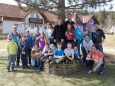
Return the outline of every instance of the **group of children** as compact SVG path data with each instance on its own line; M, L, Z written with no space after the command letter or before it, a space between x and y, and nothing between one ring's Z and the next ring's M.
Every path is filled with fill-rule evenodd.
M80 58L79 54L78 53L77 46L74 46L74 50L72 47L72 44L70 43L67 44L67 48L63 50L62 47L62 43L61 42L57 43L57 48L54 44L51 49L49 45L50 44L45 44L45 46L43 50L41 51L37 46L36 44L32 50L32 66L35 66L39 69L36 71L40 71L43 70L43 66L44 62L47 62L51 64L53 63L57 63L58 64L64 62L71 62L76 61L77 62Z
M52 48L50 45L51 44L49 44L45 42L45 38L44 34L41 34L40 36L35 39L40 41L39 42L37 46L36 42L31 51L31 64L33 67L37 67L37 71L39 71L43 70L43 66L44 62L47 62L51 64L53 63L57 63L58 64L64 62L71 62L76 61L76 62L80 59L81 59L78 52L77 46L72 47L72 44L68 42L67 44L67 48L63 50L62 47L62 43L60 42L56 44L58 45L53 44ZM28 58L29 60L28 56L29 58L28 53L29 55L28 49L27 36L23 35L20 41L19 42L19 46L14 42L14 38L10 37L9 40L9 44L7 45L8 55L9 53L8 60L8 64L7 68L9 72L10 70L10 65L12 68L12 72L14 69L15 63L17 51L18 51L18 46L20 49L20 55L22 62L22 67L23 69L28 68Z

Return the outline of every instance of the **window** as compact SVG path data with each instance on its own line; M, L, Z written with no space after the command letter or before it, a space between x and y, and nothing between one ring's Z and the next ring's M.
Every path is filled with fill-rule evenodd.
M14 24L14 26L16 26L18 28L22 28L22 25L20 24Z
M34 24L31 24L30 27L32 29L34 29Z

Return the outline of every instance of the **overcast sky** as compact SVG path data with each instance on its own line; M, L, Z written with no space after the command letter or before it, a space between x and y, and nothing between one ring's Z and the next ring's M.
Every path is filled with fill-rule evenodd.
M18 4L13 0L0 0L0 3L4 3L16 5ZM113 10L112 8L111 11L115 11L115 0L114 0L111 2L113 6ZM108 10L109 10L109 6L105 6L105 9ZM89 10L91 10L90 8ZM66 2L67 4L67 1ZM109 4L109 3L108 2L108 4ZM102 9L103 9L103 8L102 7Z

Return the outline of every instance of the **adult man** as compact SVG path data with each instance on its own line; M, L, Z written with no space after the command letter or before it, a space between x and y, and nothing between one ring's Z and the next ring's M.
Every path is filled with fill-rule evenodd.
M59 19L57 20L57 24L54 28L54 42L57 43L62 42L63 48L65 47L64 44L65 34L65 30L66 32L64 25L63 26L62 21L63 20Z
M16 65L19 66L20 58L20 53L19 42L21 38L21 36L17 31L17 27L15 26L13 26L12 31L8 36L8 40L9 38L13 38L15 43L18 45L17 60Z
M104 68L104 63L103 59L104 57L103 53L98 50L97 49L95 45L92 45L91 50L88 55L86 59L87 63L87 65L90 71L87 73L90 74L93 72L96 72L98 74L102 74L102 72Z
M96 47L99 51L103 52L103 48L102 45L105 39L106 38L104 33L102 29L99 28L98 24L95 23L95 29L92 33L92 38L93 42L96 46Z
M69 14L67 16L68 20L65 22L65 26L67 29L67 25L69 24L73 27L71 28L75 28L73 26L74 22L72 20L72 16L73 15Z

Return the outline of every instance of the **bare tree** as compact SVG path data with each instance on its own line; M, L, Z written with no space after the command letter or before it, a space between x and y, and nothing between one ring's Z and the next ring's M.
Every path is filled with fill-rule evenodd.
M100 7L104 5L106 5L107 2L111 2L113 0L15 0L19 5L21 9L25 10L26 11L37 11L43 13L41 12L47 11L55 14L59 16L58 17L62 18L64 21L65 17L65 11L68 9L74 10L75 9L85 9L83 8L87 9L88 7L97 8L95 7ZM26 5L26 7L24 6L23 8L22 4Z

